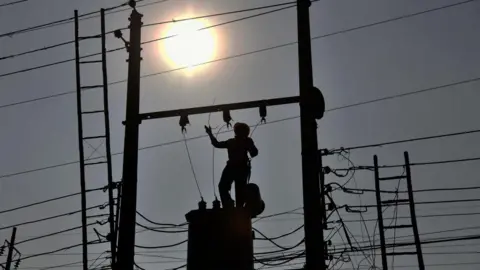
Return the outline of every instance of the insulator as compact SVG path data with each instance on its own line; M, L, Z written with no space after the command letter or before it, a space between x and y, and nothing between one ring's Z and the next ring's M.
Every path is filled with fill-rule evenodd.
M223 113L223 121L226 123L227 127L227 128L231 128L231 124L232 118L229 110L224 110Z
M325 186L325 192L330 193L333 191L332 186L328 184L326 185Z
M123 36L123 34L121 30L115 30L114 32L114 36L117 38L121 39Z
M324 174L328 174L332 172L331 168L327 166L323 167L323 172Z
M22 260L18 259L15 261L14 267L16 270L19 266L21 261Z
M202 199L198 204L200 210L206 210L207 206L207 203Z
M262 104L259 108L259 113L261 118L261 122L265 123L266 122L267 110L266 104Z
M136 6L136 1L134 0L130 0L128 3L128 4L131 8L135 8Z
M2 256L4 254L6 246L4 245L3 244L0 248L0 256Z
M184 115L180 116L179 124L181 127L183 133L187 132L186 131L186 125L189 125L190 124L189 120L188 115Z

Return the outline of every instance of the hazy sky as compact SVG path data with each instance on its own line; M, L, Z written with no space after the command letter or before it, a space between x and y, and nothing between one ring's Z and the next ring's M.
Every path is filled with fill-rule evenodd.
M314 40L312 44L315 85L324 92L327 109L475 78L479 76L480 60L478 30L480 26L480 3L473 1L466 4L388 23ZM329 112L319 123L318 136L320 148L336 148L474 129L478 127L480 84L474 82L405 97ZM291 45L207 65L189 72L182 70L141 79L141 112L224 103L298 95L297 46ZM4 175L78 160L76 101L74 93L59 97L0 109L0 174ZM152 220L171 223L183 223L185 213L196 207L200 198L194 182L183 142L139 151L138 209ZM266 205L265 215L302 207L299 120L295 119L258 127L253 136L261 154L253 161L252 181L260 186ZM458 2L450 0L322 0L311 5L311 36L318 36ZM249 52L296 41L296 12L293 8L263 16L214 28L215 42L215 59ZM6 209L79 191L79 165L75 164L0 179L0 211ZM381 164L402 164L404 151L409 151L412 162L478 157L478 134L356 151L349 156L356 165L372 165L374 153L378 155ZM75 90L75 62L64 64L0 78L0 106L12 103ZM81 14L120 4L120 0L38 0L0 8L0 33L71 17L76 8ZM172 0L140 9L145 23L150 23L279 3L275 0ZM475 186L479 181L477 162L411 168L414 189ZM0 39L0 57L74 39L74 29L71 23L60 26ZM454 242L435 246L467 244L463 246L424 249L424 257L429 269L452 269L438 264L480 263L473 251L478 251L478 241ZM196 139L188 143L202 195L210 203L214 198L212 184L212 147L207 139ZM1 227L80 209L80 196L0 215ZM75 57L73 44L55 49L0 61L0 74ZM140 146L144 147L182 139L178 119L143 121L140 130ZM126 83L110 85L112 153L122 152ZM421 234L443 230L480 226L480 217L472 215L457 217L418 218ZM81 243L81 233L77 231L19 245L22 254L35 254ZM20 227L17 235L20 240L80 225L80 214ZM142 75L174 69L166 59L161 41L143 46ZM23 261L19 269L39 269L48 266L81 261L81 247L58 254ZM254 225L269 236L277 236L298 227L303 221L301 215L290 215L259 222ZM475 212L479 203L417 205L417 215ZM111 82L127 79L126 50L108 54L108 75ZM415 201L423 201L478 198L478 190L416 194ZM137 243L143 245L165 245L186 239L186 235L167 235L151 232L137 234ZM175 259L137 256L136 261L146 269L165 269L182 265L182 261L171 263ZM361 197L334 192L337 205L374 204L374 194L366 194ZM299 116L298 104L268 109L268 121ZM129 11L106 16L107 31L128 26ZM202 135L209 115L191 117L187 137ZM106 171L94 169L87 173L88 189L106 185ZM255 125L259 118L257 109L232 112L233 119ZM101 83L100 68L82 68L82 83L91 84ZM97 34L100 30L99 19L81 21L80 35ZM374 188L373 172L356 172L356 184L363 188ZM143 29L142 39L146 41L164 36L166 25ZM423 235L422 239L478 234L479 228L441 234ZM185 258L187 245L183 245L153 254ZM216 150L215 159L216 184L225 162L226 153ZM120 181L122 173L122 154L113 156L114 180ZM85 94L84 105L93 108L101 101L99 91ZM81 43L81 55L100 51L99 41ZM97 192L88 195L88 206L106 202L107 193ZM206 22L211 25L246 16L256 12L211 18ZM349 163L332 156L325 158L325 164L334 168L345 168ZM102 133L100 121L84 125L86 136ZM286 246L296 243L304 237L302 231L277 242ZM415 257L396 257L396 266L416 265ZM94 259L107 249L108 245L90 247L90 259ZM361 223L348 223L349 230L361 240ZM109 35L107 49L123 46L120 41ZM212 114L211 126L222 125L221 114ZM261 242L256 245L263 250L276 250L270 243ZM458 264L457 269L479 269L476 264ZM360 215L341 212L346 220L358 220ZM376 218L376 210L372 208L363 216L367 219ZM11 232L0 229L0 239L8 239ZM400 174L401 169L382 171L384 175ZM346 181L327 174L327 182ZM397 231L397 236L410 235L411 230ZM373 233L374 222L367 222L368 230ZM341 246L343 240L337 236L332 240ZM79 269L81 264L58 269ZM355 266L362 257L352 257ZM402 208L399 217L409 214ZM385 188L394 188L395 183L386 184ZM392 216L394 211L388 210L384 216ZM341 269L350 269L353 265L348 263ZM232 134L222 134L219 138L226 138ZM377 256L376 267L382 266ZM105 232L107 227L96 227ZM454 255L441 253L462 252Z

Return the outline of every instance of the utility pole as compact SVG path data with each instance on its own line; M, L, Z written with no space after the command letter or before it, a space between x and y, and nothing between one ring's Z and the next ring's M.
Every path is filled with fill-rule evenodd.
M300 102L301 134L302 168L303 197L304 205L305 238L306 254L306 270L325 270L323 228L322 217L325 210L322 206L321 194L319 180L318 156L317 154L318 146L316 130L317 124L312 109L309 105L312 102L309 100L314 86L313 84L310 25L309 10L311 4L310 0L297 0L298 51L299 65Z
M9 247L6 264L5 270L10 270L11 268L11 266L13 254L15 242L17 228L15 226L12 231L12 233L11 238L9 243Z
M141 21L142 15L135 10L133 5L134 9L131 14L130 19L130 41L128 45L129 58L126 110L124 149L122 188L122 194L120 214L119 235L119 241L116 268L124 270L134 270L134 253L135 237L136 215L137 191L138 150L139 119L140 93L140 73L141 51Z

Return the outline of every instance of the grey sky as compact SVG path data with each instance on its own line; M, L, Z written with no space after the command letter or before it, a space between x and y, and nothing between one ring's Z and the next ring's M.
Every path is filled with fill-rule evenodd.
M312 43L315 85L323 91L328 109L363 101L422 89L478 77L480 68L480 40L478 36L480 3L474 2L410 18L316 40ZM407 97L330 112L319 123L318 137L320 148L332 148L474 129L480 112L478 83L470 83ZM298 95L297 47L293 45L277 49L211 64L188 78L182 70L142 79L142 112L204 105L223 103ZM0 109L0 175L78 160L77 127L75 94L57 98ZM184 143L140 151L138 209L152 220L183 223L185 213L196 207L199 198L189 166ZM299 123L296 119L258 127L253 137L261 153L253 162L252 180L260 186L267 207L264 214L277 213L302 206ZM449 0L356 0L323 0L311 6L312 37L458 2ZM296 13L294 8L252 19L215 28L218 38L218 58L252 51L296 41ZM79 167L75 164L49 170L0 179L0 210L79 191ZM356 164L371 165L377 153L381 164L402 164L404 151L409 151L412 162L478 157L478 134L459 137L355 151L349 157ZM75 71L74 62L0 78L0 105L75 90ZM0 33L72 16L75 8L84 13L119 4L119 0L38 0L0 9ZM200 15L279 3L275 0L171 0L140 10L146 23L168 20L186 13ZM416 167L412 169L414 189L478 185L477 163ZM61 26L0 39L0 57L73 39L73 23ZM207 138L188 142L203 197L210 203L213 199L212 178L212 150ZM8 225L80 209L80 197L76 197L37 207L0 215L0 225ZM73 45L0 62L0 74L74 57ZM141 126L140 147L182 139L177 119L146 121ZM112 153L123 152L123 127L126 83L110 86ZM462 217L419 218L420 233L480 225L479 216ZM80 230L66 234L18 246L24 254L41 253L81 242ZM18 238L22 239L80 225L80 214L52 221L19 227ZM302 224L301 215L292 215L256 223L256 227L270 236L280 235ZM143 46L142 75L172 69L162 59L156 43ZM23 262L20 269L32 269L81 260L80 247L64 252L71 255L41 257ZM444 213L476 212L480 203L462 204L418 205L417 215ZM108 54L109 82L126 79L126 51ZM158 245L173 243L185 239L186 235L172 236L146 232L137 235L137 244ZM478 198L477 191L420 193L414 198L418 201L466 198ZM475 254L451 255L424 255L426 264L480 262ZM296 104L268 110L268 122L300 114ZM207 124L207 114L190 118L187 137L204 134L203 125ZM127 26L129 11L107 16L107 31ZM255 125L259 120L257 110L232 112L233 119ZM105 171L93 170L88 173L88 188L95 188L106 184ZM359 171L355 177L359 187L370 188L374 186L373 173ZM100 30L99 20L81 22L80 30L82 35L95 34ZM360 204L359 197L336 192L333 196L338 204ZM218 150L215 155L215 172L217 184L227 154ZM101 82L101 75L92 70L81 70L85 84ZM425 248L423 252L476 251L477 246L436 249ZM99 42L86 42L81 45L81 54L100 51ZM325 163L333 168L347 167L348 163L333 156L325 158ZM161 27L144 30L142 38L148 40L161 37ZM121 180L122 155L113 157L115 180ZM106 202L107 197L104 192L89 194L89 205ZM304 236L302 231L278 242L284 245L295 244ZM142 264L147 269L167 269L183 263ZM433 237L478 234L477 230L423 236ZM395 258L395 265L415 265L414 257ZM214 24L245 16L241 14L208 19ZM97 93L87 94L84 103L93 107L100 97ZM92 260L106 249L106 245L90 248ZM362 235L359 222L348 225L354 235ZM172 259L137 257L138 262L168 261ZM110 36L106 48L115 48L123 44ZM221 115L212 115L211 126L222 125ZM363 203L374 203L373 193L361 197ZM99 124L84 127L87 133L99 130ZM478 269L478 265L457 265L459 269ZM376 218L375 209L370 209L364 218ZM8 238L11 230L1 230L0 239ZM157 254L185 257L185 252ZM327 181L345 181L328 174ZM358 219L360 215L344 214L346 219ZM428 269L451 269L451 266L433 266ZM273 249L271 245L261 241L258 246ZM341 244L341 238L335 237L333 242ZM372 234L374 222L367 225ZM402 173L399 169L384 174ZM399 217L408 214L401 209ZM185 251L185 245L174 249ZM396 235L409 235L410 230ZM351 264L345 264L344 269L352 268ZM464 243L477 244L477 240Z

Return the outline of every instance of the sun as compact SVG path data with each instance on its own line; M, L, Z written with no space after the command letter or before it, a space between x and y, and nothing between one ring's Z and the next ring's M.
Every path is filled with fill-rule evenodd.
M166 36L172 36L171 38L167 38L163 43L163 53L166 58L172 67L176 68L187 67L191 69L198 64L212 60L214 58L216 49L216 41L215 34L212 29L201 29L208 27L207 20L188 20L171 23L166 32Z

